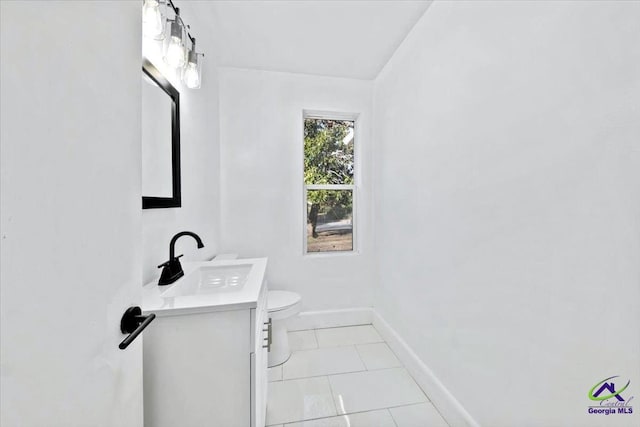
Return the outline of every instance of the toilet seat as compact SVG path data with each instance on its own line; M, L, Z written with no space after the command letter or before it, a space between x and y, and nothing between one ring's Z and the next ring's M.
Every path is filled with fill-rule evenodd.
M277 290L272 290L268 292L267 308L269 312L278 311L288 308L299 302L300 302L301 298L299 294L293 292Z
M300 310L301 296L294 292L275 290L269 290L267 296L267 310L270 318L277 319L283 319L297 314Z

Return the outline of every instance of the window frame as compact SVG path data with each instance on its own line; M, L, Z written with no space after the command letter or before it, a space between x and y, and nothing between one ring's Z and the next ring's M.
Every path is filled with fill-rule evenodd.
M358 236L358 232L359 224L357 211L358 199L358 189L360 185L361 167L360 163L359 136L359 113L353 113L326 111L307 110L303 110L301 123L302 125L301 163L302 169L301 175L302 187L302 225L303 235L302 246L302 255L312 257L322 257L345 256L359 255ZM316 119L346 121L352 121L354 124L354 167L353 184L306 184L304 177L304 121L307 119ZM352 249L347 251L336 251L308 252L308 213L307 196L308 190L339 190L343 191L350 190L352 193Z

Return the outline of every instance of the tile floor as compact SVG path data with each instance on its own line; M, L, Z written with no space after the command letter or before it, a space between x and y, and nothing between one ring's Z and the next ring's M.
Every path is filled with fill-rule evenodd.
M289 339L292 352L291 358L283 365L269 369L269 396L267 408L267 426L286 427L447 427L446 423L372 325L356 326L289 332Z

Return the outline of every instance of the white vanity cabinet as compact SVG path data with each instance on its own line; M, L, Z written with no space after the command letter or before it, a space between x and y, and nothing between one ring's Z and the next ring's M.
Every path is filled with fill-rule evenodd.
M152 427L265 427L267 393L267 346L269 342L269 334L267 304L267 284L261 279L255 302L248 307L244 304L218 307L198 307L194 310L173 310L169 307L159 310L144 310L156 313L156 319L152 328L145 330L143 345L144 404L144 426Z
M268 352L270 349L272 338L272 323L268 316L267 305L267 285L265 281L263 288L258 308L251 310L251 321L253 329L253 337L251 357L251 427L264 427L266 423L267 390L268 382Z

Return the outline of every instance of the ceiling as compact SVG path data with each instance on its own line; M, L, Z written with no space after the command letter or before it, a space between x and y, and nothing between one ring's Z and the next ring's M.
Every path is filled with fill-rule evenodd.
M430 1L409 1L405 0L387 1L378 0L368 1L329 0L319 1L291 0L287 1L207 1L189 2L189 8L197 17L200 25L204 24L211 30L218 64L224 66L310 74L365 79L375 78L408 33L429 6Z

